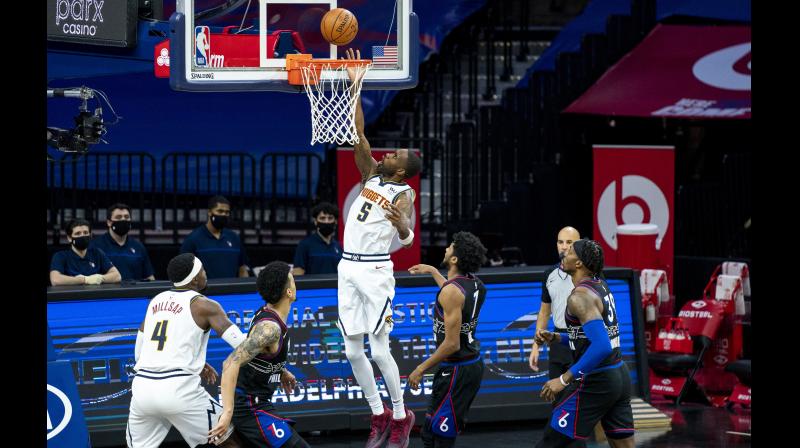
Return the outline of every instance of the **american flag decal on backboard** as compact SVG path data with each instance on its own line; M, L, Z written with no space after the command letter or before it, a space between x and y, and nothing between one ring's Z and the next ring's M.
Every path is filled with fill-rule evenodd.
M397 46L372 46L373 65L397 65L398 61L398 53Z

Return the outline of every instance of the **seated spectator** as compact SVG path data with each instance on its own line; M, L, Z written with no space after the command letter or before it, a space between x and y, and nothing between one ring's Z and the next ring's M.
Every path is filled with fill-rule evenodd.
M249 277L245 250L238 234L227 228L231 213L230 203L224 196L214 196L208 202L208 220L186 237L180 249L180 253L192 253L202 261L208 279L222 278Z
M67 238L72 247L54 254L51 262L50 281L53 286L112 283L118 283L122 280L120 273L103 251L97 248L90 247L91 233L90 223L83 219L74 219L67 226L66 230Z
M307 274L322 274L337 273L337 267L342 255L342 246L334 236L338 217L338 208L329 202L321 202L312 209L311 213L315 226L315 231L299 243L296 249L292 274L296 276Z
M117 203L109 207L106 221L109 231L105 234L91 241L90 247L100 248L109 258L120 273L123 280L133 280L137 281L148 280L155 280L154 271L145 246L138 240L127 235L131 227L131 208L123 203Z

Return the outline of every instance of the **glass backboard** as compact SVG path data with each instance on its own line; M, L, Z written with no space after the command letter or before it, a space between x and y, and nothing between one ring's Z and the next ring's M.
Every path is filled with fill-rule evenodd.
M418 69L418 37L418 21L412 10L412 0L178 0L175 14L170 18L170 83L173 89L187 91L298 91L303 88L287 84L286 54L310 54L317 59L340 59L348 48L360 49L362 58L374 61L364 80L363 89L406 89L416 86ZM353 13L358 23L358 32L349 44L337 47L324 40L320 27L323 15L337 8L343 8Z

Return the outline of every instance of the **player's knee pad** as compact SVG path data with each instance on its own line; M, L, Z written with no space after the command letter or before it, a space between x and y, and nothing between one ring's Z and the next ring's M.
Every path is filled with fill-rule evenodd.
M383 366L386 365L392 361L392 358L390 354L382 352L377 352L377 353L373 351L371 355L372 360L379 366Z
M356 350L349 350L345 350L346 357L351 364L362 361L363 360L367 360L366 354L362 351Z
M376 357L387 357L391 356L390 341L388 335L384 334L377 335L369 334L370 352L373 359Z
M359 361L366 358L366 353L365 355L363 341L362 342L350 340L349 338L345 338L345 354L347 358L351 363L354 361Z
M370 334L370 354L373 361L380 366L390 366L394 362L389 345L388 337L375 337Z

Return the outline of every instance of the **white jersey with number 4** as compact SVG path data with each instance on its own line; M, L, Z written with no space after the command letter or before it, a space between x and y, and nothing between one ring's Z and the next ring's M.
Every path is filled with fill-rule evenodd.
M380 175L374 175L367 180L361 192L353 202L349 210L344 231L344 251L353 254L388 254L392 242L398 231L386 217L384 207L391 203L395 205L401 194L407 194L412 205L415 198L415 191L407 184L388 181L382 181Z
M190 304L192 299L202 295L195 291L183 289L173 289L158 294L149 303L144 323L144 341L139 359L135 367L136 371L145 375L154 372L182 371L193 374L199 374L205 365L206 351L210 331L205 331L199 327L192 316Z

